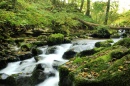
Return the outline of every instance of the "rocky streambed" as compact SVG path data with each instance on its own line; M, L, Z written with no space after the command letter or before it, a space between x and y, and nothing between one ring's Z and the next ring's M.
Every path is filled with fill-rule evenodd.
M105 39L103 40L76 40L71 43L67 44L63 44L51 46L42 46L37 48L33 50L30 54L26 52L27 54L20 55L19 58L22 58L14 62L9 62L5 68L0 70L0 85L3 86L58 86L59 80L59 76L58 67L69 61L68 59L73 58L76 54L85 50L89 50L94 48L95 43L99 41L104 41ZM115 39L116 42L119 39ZM62 81L61 79L61 75L60 77L61 82ZM64 75L64 71L62 74ZM61 72L59 73L61 74ZM61 84L60 86L62 86Z

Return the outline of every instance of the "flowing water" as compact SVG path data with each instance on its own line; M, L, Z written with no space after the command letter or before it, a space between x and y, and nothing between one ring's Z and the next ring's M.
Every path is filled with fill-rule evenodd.
M65 52L70 49L74 49L76 52L80 52L84 50L91 49L93 48L95 43L99 41L103 41L106 39L102 40L92 40L86 39L88 40L76 40L71 42L73 43L69 44L66 44L56 45L56 49L54 53L48 54L46 54L46 52L48 48L48 46L40 47L40 48L43 52L43 54L39 55L41 58L41 60L37 62L36 62L34 58L29 59L22 61L8 63L7 67L1 70L0 69L0 73L4 73L9 75L13 74L22 73L32 73L32 72L36 66L36 65L42 63L43 65L43 63L47 65L47 68L45 68L44 72L47 73L54 71L52 72L55 73L55 76L49 77L44 81L43 82L36 85L37 86L58 86L59 78L59 72L55 69L54 69L52 65L53 65L55 61L57 61L61 63L62 64L68 61L68 60L63 59L62 57L64 53ZM114 42L118 41L120 39L114 39Z

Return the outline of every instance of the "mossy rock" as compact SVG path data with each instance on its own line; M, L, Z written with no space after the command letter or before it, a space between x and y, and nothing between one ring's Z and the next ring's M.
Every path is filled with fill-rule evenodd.
M22 45L21 48L22 51L29 51L30 49L26 44L24 45Z
M96 29L98 30L94 32L91 36L97 38L110 38L111 35L108 29L109 28L104 26L100 26Z
M52 34L48 37L47 42L48 45L53 45L60 44L64 42L64 35L59 33L57 34Z
M37 48L32 48L31 52L33 56L35 56L39 55L43 53L42 50L41 50Z
M129 49L125 47L119 46L111 46L113 47L108 47L90 56L77 57L70 59L70 61L60 66L59 70L60 74L60 82L59 86L66 86L63 84L68 83L69 85L70 86L129 86L130 84L129 79L130 81L129 75L130 77L129 71L130 73L130 58ZM113 55L114 57L116 56L121 58L116 59L118 60L113 61ZM110 55L115 51L119 51L117 50L121 51L118 53L114 53L116 54ZM70 80L71 78L71 82Z
M129 48L130 46L130 38L124 38L120 40L113 45L119 45L124 46Z
M110 47L111 45L112 42L113 44L113 40L108 40L101 42L97 42L95 43L95 47Z

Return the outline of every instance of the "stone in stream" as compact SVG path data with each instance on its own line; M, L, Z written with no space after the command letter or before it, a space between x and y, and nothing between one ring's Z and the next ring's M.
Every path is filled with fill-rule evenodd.
M74 51L74 49L71 49L67 51L63 54L63 58L66 59L68 59L73 58L76 54L77 52Z
M35 61L37 62L43 59L45 57L39 56L34 56Z
M21 60L25 60L31 58L32 58L32 54L29 52L25 52L18 54L17 57L18 58Z
M55 46L51 46L53 47L49 47L46 52L46 54L52 54L56 52L54 51L58 48Z
M35 85L42 82L49 77L54 76L55 76L55 72L54 74L53 71L50 71L46 73L44 71L47 67L47 65L45 64L38 64L32 74L31 79L33 80L33 84L35 84Z
M7 65L7 61L5 60L0 60L0 69L2 69L6 67Z
M31 52L33 56L35 56L39 55L43 53L42 50L41 50L37 48L32 48Z
M54 60L53 65L52 65L54 69L58 70L58 67L63 64L63 62L56 60Z

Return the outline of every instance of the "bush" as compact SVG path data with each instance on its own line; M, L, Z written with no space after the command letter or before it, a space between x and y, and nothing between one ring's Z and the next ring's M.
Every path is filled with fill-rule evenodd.
M47 41L48 45L51 45L60 44L64 42L64 35L59 33L57 34L52 34L48 37Z

